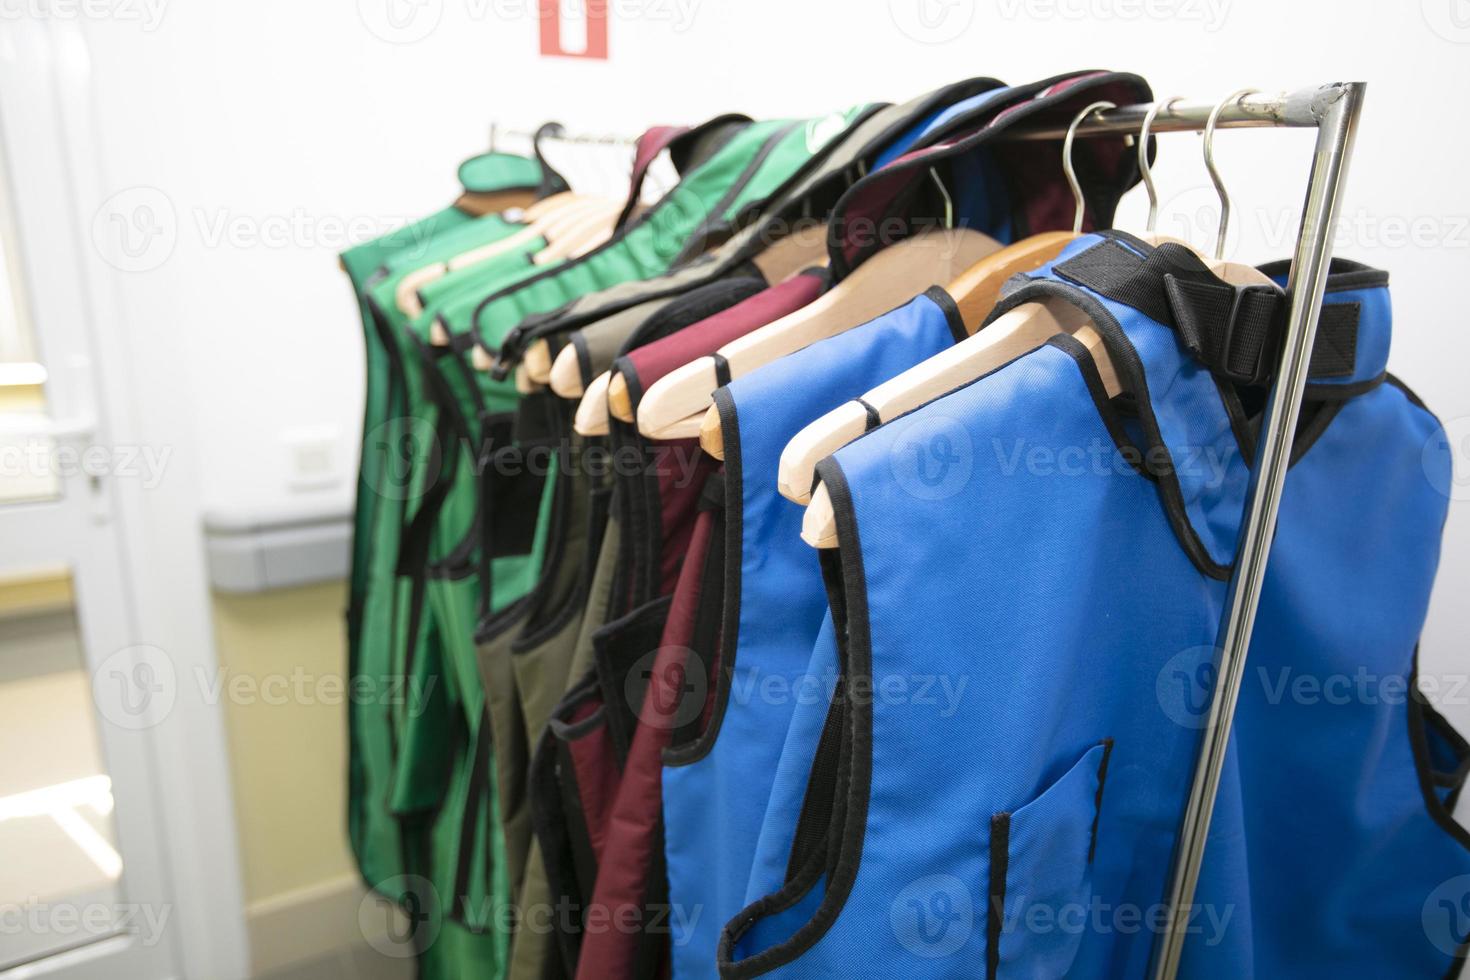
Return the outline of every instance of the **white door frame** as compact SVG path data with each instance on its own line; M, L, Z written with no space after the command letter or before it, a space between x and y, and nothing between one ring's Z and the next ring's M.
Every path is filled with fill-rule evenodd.
M116 967L137 968L154 980L159 969L180 977L239 980L248 976L248 944L222 704L207 697L208 686L194 680L213 676L216 666L202 538L194 413L177 403L186 387L159 370L167 361L150 355L158 332L130 329L127 313L129 274L107 263L94 241L93 220L111 194L106 172L108 147L101 145L85 28L74 18L9 18L0 45L0 119L18 202L20 251L40 346L47 350L47 337L83 342L91 360L52 365L49 407L63 438L80 438L105 447L166 447L170 458L165 478L152 487L136 479L110 479L91 489L92 519L112 527L109 537L122 588L116 596L89 594L79 587L78 611L82 621L122 621L127 644L166 650L176 694L163 718L135 732L98 717L107 764L123 759L123 770L112 769L128 902L162 902L168 907L166 956L120 958L118 941L108 941L22 968L23 975L62 979L133 977ZM148 813L154 826L137 828L124 811ZM92 669L112 651L88 649ZM139 868L129 852L157 856ZM105 604L95 616L87 615L90 603ZM7 564L21 564L19 554L6 556Z

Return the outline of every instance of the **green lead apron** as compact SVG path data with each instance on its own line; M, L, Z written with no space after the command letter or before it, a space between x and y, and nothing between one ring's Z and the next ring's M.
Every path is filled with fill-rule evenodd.
M498 770L508 865L514 881L517 868L525 869L517 895L539 918L553 903L538 846L530 841L529 812L522 804L528 787L529 748L535 745L555 704L565 691L581 623L576 589L586 557L586 503L589 490L575 473L565 484L562 509L542 507L537 539L549 535L548 521L555 521L555 560L533 598L487 626L480 640L481 671L491 695L491 716L496 735ZM723 219L789 176L791 125L755 124L758 138L737 136L682 182L683 196L670 196L630 233L594 255L592 271L580 267L586 262L571 263L562 271L542 273L511 294L534 294L530 309L558 305L607 275L637 275L656 248L682 249L688 237L710 222L710 215ZM513 977L560 976L561 964L548 929L523 929L515 944ZM449 323L482 305L468 306L469 291L445 291L440 318ZM570 431L570 413L564 405L559 419L543 420L537 430L555 439ZM523 841L527 851L523 862L516 858ZM702 195L718 195L712 207ZM741 152L753 157L741 163Z
M349 622L350 671L355 683L366 682L378 694L398 694L399 718L390 717L380 697L355 698L351 708L349 833L365 881L397 898L436 861L434 854L461 850L457 834L415 812L438 776L447 775L459 794L448 799L451 811L470 790L476 763L473 753L460 753L447 768L432 762L448 758L443 726L403 726L404 708L414 717L448 719L451 715L441 646L436 635L409 675L394 665L378 611L391 611L392 573L401 518L402 477L391 468L403 461L394 442L405 403L402 352L385 340L400 323L388 315L395 285L405 271L513 233L518 228L495 217L478 220L451 208L388 238L345 254L343 264L356 286L372 281L376 296L362 295L368 358L368 391ZM455 949L481 948L473 960L498 971L505 958L503 941L486 955L483 943L438 942L438 958ZM502 845L498 834L481 832L471 843L477 855L471 866L494 868L504 864L493 855ZM471 671L472 684L456 683L455 696L472 714L484 714L475 704L480 685ZM428 775L427 780L396 779L394 770L402 758L427 762L399 768ZM442 635L455 638L467 634L468 627L450 626ZM480 900L475 907L489 910L493 903ZM482 749L483 766L494 765Z
M479 422L487 415L485 401L514 396L508 385L478 376L479 400L415 384L410 372L394 371L391 356L403 333L391 303L395 283L384 278L377 291L388 339L381 323L377 332L388 361L389 396L374 417L384 418L383 449L365 473L382 476L390 464L408 467L409 491L396 508L376 508L364 518L386 538L412 531L413 547L395 564L402 574L389 590L387 629L368 628L371 638L388 637L388 673L409 677L427 689L437 677L457 681L423 713L390 713L387 726L388 755L399 757L390 792L395 811L418 828L424 814L434 812L428 844L421 849L416 839L398 850L398 866L424 869L440 894L448 894L451 915L472 929L486 924L476 911L480 894L486 896L485 908L494 908L508 889L492 875L464 874L466 862L501 866L501 881L516 880L519 798L524 798L524 748L518 752L520 767L491 766L484 730L487 714L497 736L518 721L528 737L534 730L521 707L514 666L505 679L489 685L489 711L465 683L464 610L478 589L459 577L473 578L474 561L465 557L463 543L475 536L464 520L466 501L477 502L479 494L460 466L441 488L439 469L467 450L455 444L453 427L441 425L440 411L459 399L460 418ZM737 172L736 186L716 187L708 175L729 172L731 156L717 151L694 173L720 195L713 206L688 188L658 221L637 223L645 231L626 249L632 262L618 262L616 252L604 248L600 263L625 276L637 274L651 252L680 245L690 233L714 215L732 213L761 191L757 178L764 168L748 163ZM414 326L421 336L434 315L444 318L458 307L524 279L547 282L558 274L532 266L524 250L516 263L495 261L447 275L420 291L432 305ZM502 569L502 558L478 590L482 598L493 593L489 611L509 612L539 570L534 561L507 556L516 567ZM495 847L466 814L487 812L498 819L503 808L509 818L501 846L505 861L494 861ZM439 248L425 250L414 259L441 260L464 251L465 238L450 228L448 246L435 235ZM451 946L442 942L425 953L424 971L437 970ZM475 957L482 968L503 963L502 946ZM458 433L466 446L484 439L472 424ZM775 153L780 142L769 140L756 149L762 161ZM385 540L379 568L393 566L391 542ZM430 362L447 379L457 374L441 358ZM421 554L427 534L435 545L432 559ZM491 785L496 791L488 805L478 798ZM561 685L535 678L547 694ZM521 670L532 692L534 671ZM419 566L428 564L437 570L432 578ZM379 591L368 585L362 588L366 598ZM549 699L543 694L532 699L540 704ZM379 510L392 511L380 521Z

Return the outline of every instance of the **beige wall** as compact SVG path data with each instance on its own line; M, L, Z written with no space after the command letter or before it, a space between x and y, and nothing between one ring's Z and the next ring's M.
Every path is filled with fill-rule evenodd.
M311 957L362 938L356 927L360 891L345 832L346 707L340 698L347 660L344 631L345 583L331 583L245 596L214 594L212 605L219 662L225 684L224 702L253 961L257 973ZM314 692L323 677L340 682L322 696Z

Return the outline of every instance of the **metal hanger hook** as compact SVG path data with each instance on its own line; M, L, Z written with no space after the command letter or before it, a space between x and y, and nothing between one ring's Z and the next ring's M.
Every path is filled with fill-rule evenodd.
M1246 96L1257 93L1258 89L1243 89L1228 96L1215 106L1208 117L1204 131L1203 142L1204 160L1220 202L1220 214L1214 258L1223 261L1231 208L1231 202L1215 162L1214 153L1214 136L1219 116L1227 107L1237 103Z
M945 206L945 213L944 228L949 229L954 229L954 206L952 197L935 168L931 167L929 173L943 198Z
M1148 152L1149 140L1154 119L1160 111L1166 110L1182 99L1182 96L1174 96L1165 100L1156 102L1149 108L1143 120L1139 134L1138 162L1142 180L1145 186L1149 202L1148 216L1145 231L1151 234L1155 231L1157 224L1159 199L1154 181Z
M1087 106L1072 120L1065 137L1063 147L1063 170L1073 194L1076 206L1073 228L1073 234L1081 234L1085 210L1085 203L1082 189L1073 164L1072 152L1076 133L1082 122L1090 115L1098 111L1117 108L1116 104L1108 101L1098 101Z

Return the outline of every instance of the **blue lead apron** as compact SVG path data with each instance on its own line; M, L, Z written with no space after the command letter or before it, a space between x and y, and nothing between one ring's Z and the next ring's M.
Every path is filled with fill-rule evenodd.
M663 785L666 854L671 906L690 913L671 918L674 976L680 980L716 977L715 952L721 926L743 906L749 870L784 732L791 716L802 673L827 604L817 553L799 539L803 508L778 494L776 477L781 452L792 436L823 413L964 338L964 324L948 295L936 289L872 321L765 366L715 392L726 447L726 515L725 610L711 719L699 737L666 751ZM693 694L702 699L708 686L694 684Z
M751 905L729 924L720 948L722 976L1105 977L1145 975L1154 935L1142 922L1161 899L1199 732L1170 698L1172 679L1206 663L1215 637L1247 473L1235 440L1250 429L1220 376L1249 388L1274 354L1246 329L1229 345L1211 325L1223 285L1179 251L1089 235L1006 299L1001 308L1048 297L1082 306L1097 323L1131 398L1108 401L1085 348L1062 338L849 445L819 467L837 511L841 549L833 580L833 639L844 680L823 721L782 889ZM1401 876L1386 869L1367 885L1390 888L1393 935L1364 940L1408 944L1408 952L1382 949L1363 975L1383 975L1383 956L1443 969L1451 960L1415 931L1424 893L1465 868L1465 857L1431 812L1454 791L1442 787L1462 757L1440 723L1425 721L1435 734L1410 736L1411 703L1390 728L1360 717L1359 740L1389 742L1399 776L1415 767L1431 789L1390 800L1399 847L1431 851ZM1304 899L1317 885L1297 867L1250 864L1250 889L1200 890L1204 909L1218 893L1247 909L1257 891L1295 888L1292 923L1269 923L1286 947L1252 946L1251 925L1220 926L1212 950L1190 976L1255 975L1296 976L1314 952L1290 935L1302 915L1317 930L1360 926L1340 898L1363 897L1352 859L1339 855L1338 881L1353 884L1319 913ZM1442 509L1418 490L1393 509L1409 526L1382 526L1399 546L1417 552L1407 585L1377 581L1362 607L1393 603L1399 670L1421 620ZM1362 785L1338 785L1332 817L1366 833L1389 813L1362 813ZM1246 766L1254 779L1292 780L1279 743ZM1314 388L1341 383L1357 369L1329 353L1313 360ZM1375 306L1350 300L1323 335L1342 341ZM960 697L932 703L903 695L942 677ZM1400 410L1399 436L1433 431L1432 423ZM1300 625L1282 629L1282 649L1307 643ZM1155 280L1129 280L1147 255ZM1266 803L1242 792L1256 820ZM1283 597L1302 591L1298 581L1281 585ZM817 733L800 715L791 729ZM1319 975L1343 975L1338 962Z
M814 692L795 689L823 619L823 596L816 557L799 541L800 510L777 496L776 477L780 454L791 437L826 411L907 369L967 334L948 295L937 288L876 321L797 353L717 391L727 454L727 521L726 612L711 724L702 736L667 753L664 777L665 847L672 906L684 913L671 923L675 980L715 977L720 926L744 904L769 791L796 699ZM969 165L956 189L952 220L1008 241L1015 231L1053 227L1059 213L1047 206L1066 194L1054 154L1043 167L1029 154L991 154L994 139L1010 125L1041 112L1069 118L1092 97L1148 92L1136 76L1097 72L990 93L982 102L983 113L966 124L981 130L952 145L930 147L936 157L960 155ZM865 232L873 216L861 206L868 182L886 185L888 170L879 170L848 191L832 220L837 232L831 259L851 267L847 238L879 247ZM1088 197L1094 213L1106 220L1137 174L1131 157L1099 155ZM913 153L891 163L896 170L913 169ZM941 113L929 125L943 129L954 121ZM908 334L921 327L938 348ZM923 215L926 203L912 198L913 217ZM883 229L893 230L895 214L887 213Z
M1356 351L1350 370L1312 382L1283 500L1196 903L1233 912L1222 941L1203 929L1186 948L1181 977L1241 980L1444 976L1467 932L1464 909L1470 908L1470 836L1450 817L1470 759L1463 740L1416 692L1416 649L1433 582L1449 495L1450 453L1439 423L1404 385L1385 373L1391 330L1387 275L1341 260L1329 280L1324 313L1357 309ZM1172 690L1183 718L1201 704L1194 674ZM1284 280L1285 267L1266 270Z

